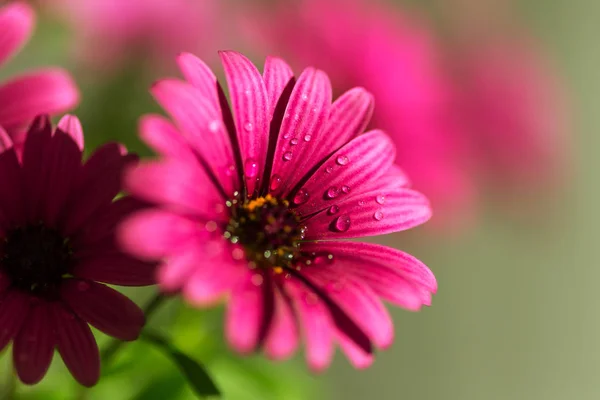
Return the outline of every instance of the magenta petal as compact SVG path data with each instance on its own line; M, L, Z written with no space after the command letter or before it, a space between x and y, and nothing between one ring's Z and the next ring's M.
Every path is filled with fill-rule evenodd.
M0 325L3 329L0 329L0 351L2 351L9 341L17 335L23 323L29 312L30 305L30 301L29 297L16 290L9 290L4 293L0 294L0 300Z
M272 119L276 107L282 93L294 76L291 67L283 60L279 58L270 56L266 58L263 74L263 77L268 97L269 107L269 117Z
M82 126L80 120L76 116L67 114L61 118L57 125L58 129L69 135L72 139L77 145L80 151L83 151L84 147L84 138Z
M137 339L145 322L144 313L134 302L122 294L107 286L90 281L75 279L67 279L61 287L61 297L80 318L106 334L125 341L131 341Z
M10 287L11 283L10 277L0 270L0 297L4 295L4 291L8 288Z
M307 227L305 240L362 237L378 235L410 229L427 221L431 216L431 210L427 198L420 193L410 189L400 189L384 192L378 190L361 194L333 204L335 214L330 209L325 210L308 219L305 223ZM380 204L377 199L382 199L382 193L386 193L384 202Z
M258 186L258 182L262 178L268 146L269 123L268 118L268 98L262 77L257 69L247 58L240 54L232 51L219 52L227 80L234 117L238 141L242 155L248 193L252 194Z
M25 3L20 2L16 2L0 8L0 43L0 65L6 61L24 45L32 33L35 17L33 9Z
M229 197L238 186L229 134L223 122L220 110L215 109L211 99L204 96L200 90L185 82L172 79L167 79L158 82L152 87L151 92L160 105L170 114L194 150L206 164L209 170L223 187L222 188Z
M203 97L208 101L208 105L214 113L220 112L220 107L217 90L217 79L211 70L202 60L190 53L182 53L177 57L177 62L182 73L187 81L197 88Z
M42 114L54 114L63 112L75 106L79 100L79 93L77 87L68 73L61 69L46 69L40 71L16 77L0 86L0 124L10 131L12 129L28 123L36 116Z
M267 356L275 360L282 360L291 356L297 348L299 340L299 333L296 318L290 302L280 290L276 288L274 295L275 308L272 322L264 344L265 351Z
M264 295L262 289L253 282L252 278L253 272L247 272L245 279L232 290L226 313L226 325L225 327L227 340L234 349L242 353L248 353L256 349L260 338L260 329L263 322L264 314Z
M372 352L367 352L359 346L357 345L342 332L338 330L336 333L336 337L339 344L342 350L346 355L354 367L358 369L363 369L368 367L372 364L374 360L374 356Z
M14 341L13 348L13 358L15 367L18 375L21 381L26 384L31 385L38 383L46 374L52 360L56 343L55 328L53 317L52 308L44 302L40 303L32 307L25 322L19 332Z
M159 161L148 161L137 164L126 170L123 179L125 188L132 194L141 199L153 203L157 203L164 207L186 214L197 216L212 220L222 220L228 218L224 213L216 213L220 206L222 212L224 199L214 186L201 165L191 160L182 161L175 159L166 159Z
M362 187L384 175L388 170L394 161L395 155L395 146L389 137L382 131L374 130L359 136L348 143L330 156L314 173L302 187L303 191L308 194L309 200L298 207L298 212L302 215L309 215L337 203L345 194L354 191L360 191Z
M11 225L23 220L25 211L23 197L23 186L24 181L22 177L22 171L15 151L5 151L0 153L0 193L3 193L0 197L0 210L2 210L2 214L0 218L3 224Z
M146 115L140 119L139 127L140 135L144 142L158 153L166 157L178 158L181 160L193 160L195 156L191 151L187 142L183 136L171 122L164 117L159 115Z
M73 275L77 277L109 284L123 286L143 286L155 284L156 264L135 259L123 254L108 254L108 255L86 258L82 260L78 260L77 264L73 269Z
M0 153L5 151L13 147L13 141L6 131L0 126Z
M274 157L273 164L272 176L286 177L275 193L280 196L285 197L297 182L309 172L321 159L312 156L322 145L321 141L324 128L331 104L332 91L329 79L326 74L318 70L308 68L300 76L291 94L281 126Z
M300 323L305 341L307 362L312 370L316 371L321 371L328 367L331 362L334 351L334 324L327 306L319 296L310 289L298 282L290 280L286 282L285 288L292 299L295 312Z
M138 212L123 222L118 231L119 241L125 250L142 259L149 260L157 260L169 254L175 253L179 247L183 247L189 242L205 235L198 222L189 219L164 210L153 209Z
M88 387L94 386L100 378L100 360L98 347L94 337L87 323L61 306L57 305L53 307L56 331L57 345L58 350L66 366L77 381L81 384Z

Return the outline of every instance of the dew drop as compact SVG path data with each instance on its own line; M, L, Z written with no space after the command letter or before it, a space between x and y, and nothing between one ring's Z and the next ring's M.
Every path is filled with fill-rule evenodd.
M292 154L292 153L288 151L283 154L283 160L285 161L289 161L291 160L293 155Z
M209 130L213 133L217 133L219 130L221 126L221 122L218 120L214 120L209 123Z
M282 178L278 175L274 175L271 177L270 190L274 191L278 189L280 187L282 180Z
M309 193L304 189L300 189L296 194L293 199L293 203L297 205L303 204L308 201L309 197Z
M337 187L333 186L327 190L326 195L327 198L332 199L338 196L339 194L339 190Z
M293 138L290 142L291 145L296 145L298 144L298 140L297 138Z
M248 159L245 163L245 170L246 176L252 178L257 176L258 172L258 165L256 161L252 159Z
M376 202L381 205L383 205L385 202L385 195L381 194L376 196Z
M378 221L380 221L384 218L384 214L382 210L378 210L373 214L373 218Z
M360 206L364 206L366 204L364 200L360 200L359 202L358 200L358 205Z
M228 165L230 166L225 169L225 175L228 177L234 176L233 175L235 171L235 166L233 165Z
M341 189L343 193L348 194L350 191L350 187L346 185L343 185Z
M334 226L336 231L341 232L346 232L350 228L351 222L350 217L347 215L343 215L338 217L334 220Z
M333 167L330 166L326 168L325 172L329 174L330 173L333 171Z
M348 157L344 155L341 155L337 157L336 162L339 165L344 166L348 164L349 163L349 159Z
M286 132L283 136L283 138L287 140L288 139L291 137L291 133L290 132Z
M77 284L77 289L82 292L84 292L90 289L90 285L88 282L84 281L79 281Z
M253 129L253 124L249 122L248 122L244 124L244 129L248 132L252 131Z
M312 136L308 134L304 136L304 141L309 142L311 140Z
M336 205L332 205L328 210L328 214L330 215L334 215L335 214L339 211L339 207Z

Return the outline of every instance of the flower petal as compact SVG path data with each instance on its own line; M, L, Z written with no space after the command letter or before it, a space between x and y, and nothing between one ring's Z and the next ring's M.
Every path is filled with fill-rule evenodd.
M87 323L82 320L71 312L60 306L56 305L53 309L54 313L57 342L57 348L65 364L71 373L78 382L87 387L95 386L100 376L100 360L98 347L94 337Z
M81 152L84 148L84 138L82 126L80 121L77 117L73 115L67 114L61 118L57 125L58 129L62 130L63 132L67 134L74 140L78 147Z
M395 146L389 137L382 131L374 130L357 137L334 153L321 165L301 188L303 192L308 194L308 202L298 202L295 198L293 204L300 204L297 210L302 215L309 215L337 203L344 192L343 187L347 187L348 192L360 190L361 186L367 185L384 175L388 170L394 161L395 155ZM336 194L331 194L333 190Z
M78 260L76 265L73 269L72 274L77 277L109 284L123 286L145 286L155 284L156 264L136 259L124 254L108 254L106 255L86 258L82 260Z
M28 40L33 30L35 19L34 11L30 6L25 3L20 2L16 2L11 4L3 6L0 10L0 25L2 28L0 31L0 65L9 59L13 54L17 53L20 49Z
M55 330L55 325L53 320L52 307L47 305L44 301L32 307L29 312L27 318L14 341L13 348L13 361L18 375L21 381L26 384L31 385L38 383L46 374L52 360L56 343Z
M4 293L0 294L1 298L0 307L0 325L3 329L0 329L0 351L2 351L9 341L17 335L23 323L29 312L30 306L30 301L29 297L16 290L9 290Z
M275 360L282 360L291 356L297 348L299 340L299 331L297 325L296 318L290 302L280 290L276 289L274 293L274 300L275 306L273 318L269 331L265 340L264 347L267 356Z
M21 168L15 151L9 150L0 153L0 193L3 193L0 197L0 205L2 225L10 226L19 221L23 221L25 211L23 197L23 184L24 182Z
M259 186L259 182L262 178L265 167L265 161L268 148L269 133L268 108L268 98L262 77L256 68L247 58L240 54L232 51L219 52L227 80L236 129L238 142L241 152L248 193L252 194Z
M131 341L137 339L145 322L144 313L134 302L122 294L107 286L90 281L77 279L68 279L61 285L61 297L66 303L80 318L106 334L125 341Z
M144 142L158 153L166 157L178 158L182 160L193 160L194 156L189 145L179 130L169 121L163 116L150 114L142 117L139 124L140 137L144 140Z
M9 131L29 123L36 116L42 114L54 114L62 112L74 107L79 102L79 92L70 75L62 69L45 69L39 71L18 76L0 85L0 124Z
M374 360L373 352L366 352L363 348L359 346L346 336L344 332L339 329L336 333L336 338L342 350L346 355L349 359L353 366L358 369L362 369L366 368L370 366Z
M331 104L332 93L331 84L327 75L323 72L309 67L300 76L291 94L281 126L273 161L272 178L276 175L280 178L285 177L274 191L279 196L285 197L297 182L310 171L321 160L312 156L321 145L321 139Z
M263 74L263 78L268 98L270 119L272 119L275 109L284 90L294 78L293 72L290 66L282 59L275 57L268 56L266 59Z
M186 80L199 90L202 96L208 101L208 105L212 112L216 113L220 113L220 107L217 90L218 83L216 77L208 66L200 59L194 55L189 53L182 53L177 58L177 63Z
M382 191L378 190L365 193L347 199L337 203L329 209L322 211L305 221L307 227L305 239L310 240L337 238L363 237L401 231L415 227L427 221L431 216L431 210L427 198L420 193L410 189L400 189L386 192L382 205L377 200L382 198Z
M14 145L13 141L6 131L0 126L0 153L8 150L12 148Z

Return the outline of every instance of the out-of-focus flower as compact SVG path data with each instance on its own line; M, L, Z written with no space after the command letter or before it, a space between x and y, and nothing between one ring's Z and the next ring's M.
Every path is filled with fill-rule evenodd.
M79 93L73 81L67 72L58 68L48 68L18 76L0 84L0 126L4 127L15 140L16 145L22 145L23 135L22 130L32 121L35 116L42 114L57 114L68 110L76 105L79 100ZM32 32L34 23L34 15L30 6L20 2L15 2L4 6L0 7L0 64L2 64L19 51L28 39Z
M476 194L472 177L468 174L469 161L465 155L465 145L453 101L452 83L443 68L443 55L427 25L415 15L407 13L378 1L348 0L300 0L293 6L284 1L259 11L245 10L241 18L252 38L262 43L266 51L283 54L297 65L314 65L329 72L335 89L359 85L374 93L377 103L374 118L375 125L387 131L394 140L398 150L397 163L407 172L417 189L422 191L431 199L437 223L459 223L472 211Z
M123 223L120 236L125 248L143 259L163 260L157 279L164 291L182 291L187 302L199 306L210 305L227 295L226 336L230 344L240 352L250 352L262 346L270 357L278 359L292 355L302 334L305 338L308 364L316 371L328 367L337 342L356 367L367 367L372 361L372 345L385 349L393 340L393 324L380 298L413 311L429 303L438 285L430 269L410 255L385 246L338 240L401 231L421 224L431 216L428 201L422 194L408 188L406 176L394 165L395 146L385 133L376 129L363 133L371 117L373 102L371 94L361 88L349 90L332 103L332 87L325 72L307 67L296 81L289 66L279 58L267 58L263 75L243 56L234 52L221 52L221 56L228 84L233 114L210 69L196 57L184 53L177 60L187 82L173 79L159 81L151 90L157 100L175 120L177 128L161 116L147 116L141 123L142 138L163 157L131 168L125 175L126 188L134 195L157 206L136 214Z
M74 30L76 41L76 51L79 58L95 70L109 70L126 62L135 62L162 67L165 60L171 60L181 51L197 51L201 53L217 50L216 43L219 39L214 31L220 23L217 13L220 6L219 2L214 0L84 0L52 0L46 5L70 24Z
M0 129L0 184L2 193L0 203L0 351L13 339L13 360L18 375L24 383L35 384L43 378L52 360L55 347L77 381L86 386L94 385L99 378L100 363L97 345L88 324L111 336L124 340L136 340L144 323L144 313L128 298L100 282L117 285L138 286L153 284L155 265L130 258L117 248L113 229L120 219L137 210L140 203L130 198L113 199L120 191L120 176L123 168L136 159L133 155L127 155L119 144L108 144L99 149L82 165L83 133L78 118L66 116L59 123L54 132L47 117L37 118L27 133L22 151L15 149L6 133Z

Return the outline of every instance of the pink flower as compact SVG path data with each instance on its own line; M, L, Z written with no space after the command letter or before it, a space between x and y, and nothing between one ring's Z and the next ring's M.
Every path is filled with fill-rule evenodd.
M329 72L335 89L359 85L372 92L377 101L374 117L375 126L380 127L390 134L398 149L397 162L407 173L416 188L426 194L436 212L434 222L454 225L464 222L465 216L472 213L477 194L465 152L466 139L457 120L452 83L444 69L441 51L429 27L415 15L403 12L380 1L352 0L301 0L291 7L286 1L259 12L245 11L242 17L253 39L259 38L268 53L278 52L293 60L296 66L313 65Z
M221 52L233 113L211 70L192 54L182 54L177 60L186 80L164 79L151 88L154 96L176 122L177 128L161 116L149 115L141 121L142 138L162 156L160 160L145 162L125 172L125 186L132 194L157 206L133 216L122 225L120 237L125 248L143 259L163 261L157 277L163 291L181 291L188 302L199 307L211 305L227 295L226 336L233 349L246 353L263 346L268 356L279 360L294 353L301 335L305 338L308 364L317 371L328 366L337 342L356 367L367 367L372 361L372 345L383 349L393 342L393 325L381 298L412 311L429 304L438 284L428 267L406 253L380 245L338 240L401 231L426 222L431 213L426 197L408 188L406 176L394 165L395 146L382 130L364 132L373 111L373 96L362 88L354 88L333 101L329 78L322 71L307 67L296 81L289 66L279 58L267 58L263 75L243 56L234 52Z
M135 57L143 56L144 65L162 66L164 59L170 60L182 51L214 51L217 39L214 34L219 20L218 16L219 2L214 0L85 0L52 0L46 5L70 24L74 30L77 55L89 66L99 69L110 69L126 62L135 62Z
M65 111L75 106L79 100L79 93L73 81L66 71L56 68L48 68L18 76L0 84L0 125L10 133L18 144L22 144L23 137L21 130L27 126L36 115L43 114L57 114ZM0 64L4 63L22 47L32 33L34 22L33 10L26 3L14 2L0 8Z
M136 340L144 323L144 313L128 298L100 282L117 285L138 286L153 284L154 264L134 260L120 251L114 238L114 227L121 219L139 208L139 202L127 197L112 202L120 190L120 175L123 168L136 159L117 144L107 144L99 149L82 165L83 133L78 118L65 115L54 132L47 117L36 119L26 135L22 155L15 149L6 133L0 129L0 189L2 193L0 202L0 351L13 340L13 360L19 377L25 384L35 384L43 378L51 362L55 347L77 381L86 386L93 386L99 378L100 363L97 345L88 324L111 336L124 340Z

